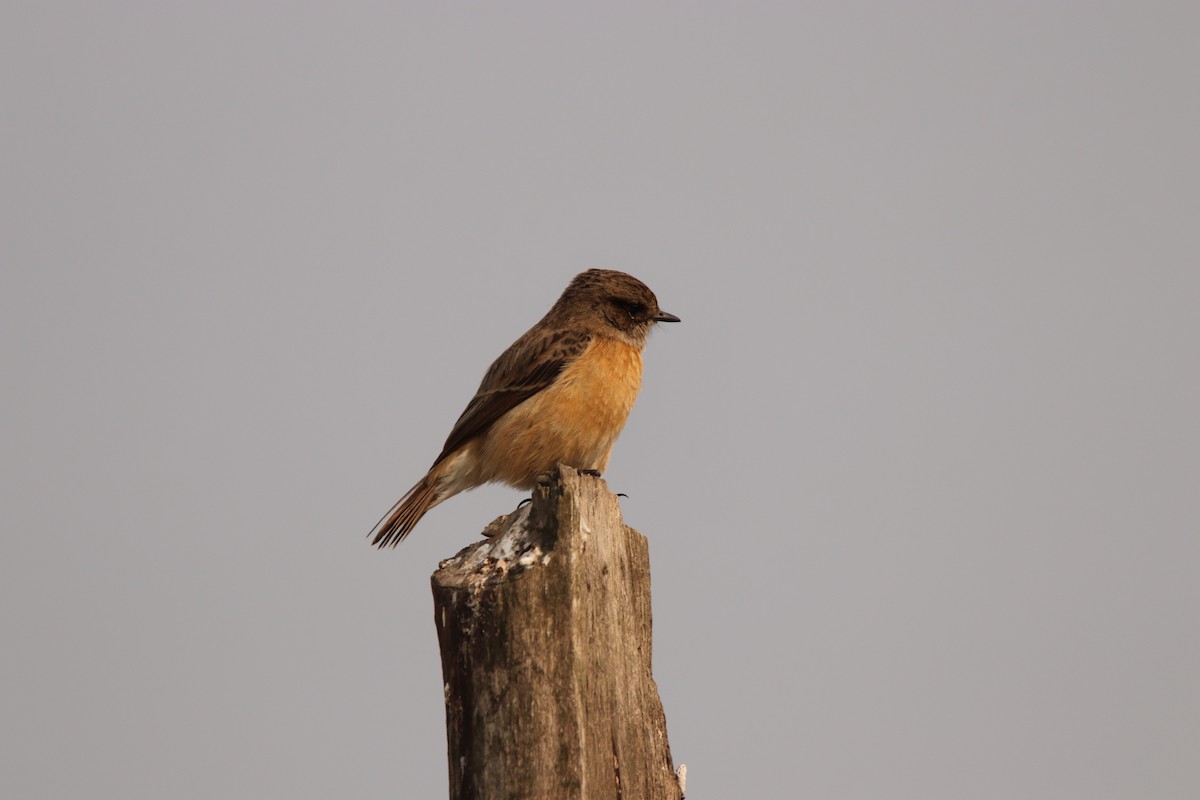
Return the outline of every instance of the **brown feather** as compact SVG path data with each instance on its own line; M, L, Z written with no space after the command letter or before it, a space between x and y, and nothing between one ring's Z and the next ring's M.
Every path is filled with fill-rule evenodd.
M556 378L586 350L592 339L591 334L562 330L548 333L535 327L515 342L489 368L477 392L452 429L441 452L434 463L435 467L469 441L488 430L496 420L513 408L553 384Z
M399 500L386 517L386 521L381 521L371 533L375 534L373 544L381 548L394 547L404 540L427 511L434 505L436 500L435 491L438 476L431 471Z

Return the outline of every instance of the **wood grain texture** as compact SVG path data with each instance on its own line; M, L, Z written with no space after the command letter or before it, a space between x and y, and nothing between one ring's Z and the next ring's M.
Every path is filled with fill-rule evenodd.
M620 800L679 799L661 702L651 674L651 620L649 559L646 538L622 523L617 502L603 481L562 466L534 488L533 503L489 525L491 536L443 562L432 580L444 677L451 800Z

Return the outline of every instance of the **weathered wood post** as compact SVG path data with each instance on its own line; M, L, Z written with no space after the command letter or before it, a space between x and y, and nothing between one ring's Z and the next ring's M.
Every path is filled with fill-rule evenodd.
M673 769L663 709L651 672L651 609L647 539L623 524L617 502L602 480L562 466L536 486L531 503L489 525L490 536L441 563L432 580L444 680L451 800L679 800L683 794Z

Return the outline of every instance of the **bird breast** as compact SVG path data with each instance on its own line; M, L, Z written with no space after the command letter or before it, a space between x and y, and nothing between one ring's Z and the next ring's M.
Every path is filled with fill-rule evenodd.
M496 474L480 475L484 482L501 481L525 489L532 488L537 476L561 463L580 469L604 470L613 445L624 425L641 385L642 359L640 349L622 341L598 336L592 340L587 349L559 375L553 384L512 409L497 421L479 443L483 463L491 466Z

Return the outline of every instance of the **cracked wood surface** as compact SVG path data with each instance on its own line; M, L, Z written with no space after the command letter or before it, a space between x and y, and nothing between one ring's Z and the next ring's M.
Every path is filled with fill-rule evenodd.
M617 500L601 480L562 466L534 488L533 502L488 526L489 537L441 563L432 580L444 678L451 800L678 800L682 795L674 774L662 706L651 673L651 620L649 559L646 538L622 523Z

